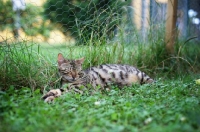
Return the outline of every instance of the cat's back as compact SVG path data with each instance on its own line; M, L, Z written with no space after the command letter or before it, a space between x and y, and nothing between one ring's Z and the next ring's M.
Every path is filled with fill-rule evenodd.
M135 67L129 65L115 64L105 64L94 67L91 67L84 71L91 77L93 81L94 81L98 84L104 85L102 84L106 83L104 84L111 83L115 83L121 85L130 85L133 83L138 83L142 84L145 83L149 83L153 82L153 79L152 79L147 75L146 74Z

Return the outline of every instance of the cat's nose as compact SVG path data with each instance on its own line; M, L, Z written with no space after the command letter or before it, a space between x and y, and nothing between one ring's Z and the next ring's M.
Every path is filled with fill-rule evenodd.
M72 76L73 81L75 81L76 77L77 76L73 75Z
M74 82L76 78L74 77L72 77L72 78Z

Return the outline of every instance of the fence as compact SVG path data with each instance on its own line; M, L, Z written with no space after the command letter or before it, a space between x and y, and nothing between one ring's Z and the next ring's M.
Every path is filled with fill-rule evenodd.
M17 4L8 0L1 1L0 11L2 15L0 18L1 41L2 41L14 38L30 39L37 42L60 43L67 43L71 44L78 43L84 43L92 39L98 39L100 40L105 39L111 41L119 39L119 35L123 34L124 43L134 43L135 37L137 36L146 42L150 39L148 37L150 30L162 30L164 33L166 20L167 4L167 0L126 0L128 1L120 0L116 1L106 0L67 0L69 1L61 0L51 0L35 1L27 0L24 7L17 9L16 6ZM178 0L177 20L176 25L179 31L179 38L183 38L186 39L192 37L198 37L195 39L200 40L200 6L198 0ZM156 36L157 36L156 32L150 32ZM12 0L21 2L24 0Z

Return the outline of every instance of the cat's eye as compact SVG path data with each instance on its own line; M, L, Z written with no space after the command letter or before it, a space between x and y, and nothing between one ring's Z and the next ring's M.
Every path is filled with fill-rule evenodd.
M78 73L79 76L83 76L83 73L81 72Z
M66 74L70 74L70 72L65 70L63 71L62 72Z
M61 72L65 72L65 69L60 69Z

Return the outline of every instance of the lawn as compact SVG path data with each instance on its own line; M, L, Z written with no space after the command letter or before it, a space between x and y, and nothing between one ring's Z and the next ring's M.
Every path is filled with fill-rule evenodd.
M143 49L137 50L136 47L124 47L119 45L107 46L96 46L69 47L63 46L59 47L49 46L37 46L39 45L28 46L23 44L17 47L11 45L0 47L2 59L0 61L2 67L0 76L3 80L1 83L9 82L6 84L0 84L0 98L0 130L3 132L29 132L36 131L47 132L56 131L89 132L124 132L128 131L139 132L185 132L200 131L200 85L196 84L194 80L199 79L199 74L195 74L191 72L185 72L188 74L173 74L175 68L181 72L184 70L190 70L192 62L198 63L196 60L189 60L190 66L188 62L176 59L159 60L162 55L162 50L153 48L155 52L151 53L151 49L147 52ZM137 66L144 71L151 75L157 82L150 85L135 85L121 89L113 86L110 91L99 91L91 95L86 93L83 95L72 93L68 93L58 98L52 103L48 104L41 99L43 90L45 92L52 88L51 82L57 79L55 75L57 71L56 65L56 56L60 52L71 58L86 57L84 67L105 63L124 63ZM180 52L182 56L178 56L183 58L186 52ZM174 65L166 65L168 60ZM194 54L191 54L191 57L199 59ZM58 88L58 85L53 86ZM194 52L195 54L200 52Z
M21 131L25 132L38 131L44 132L45 131L85 131L100 132L105 131L120 132L124 131L143 132L141 131L150 132L170 132L174 131L179 132L183 132L200 131L200 92L199 90L200 86L196 84L191 78L184 79L159 81L155 84L149 85L134 85L131 87L127 87L121 90L113 86L112 90L108 92L98 92L93 95L83 95L71 93L66 94L61 97L56 99L53 103L49 104L45 103L40 99L42 95L38 89L33 92L28 88L24 88L20 90L15 90L12 86L8 91L0 93L1 119L0 128L2 132L11 131Z

